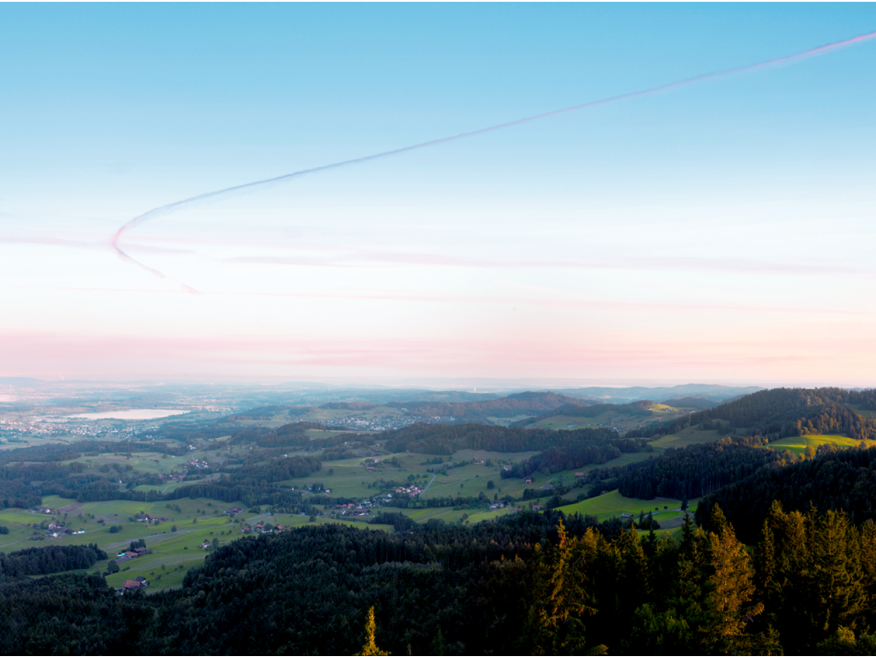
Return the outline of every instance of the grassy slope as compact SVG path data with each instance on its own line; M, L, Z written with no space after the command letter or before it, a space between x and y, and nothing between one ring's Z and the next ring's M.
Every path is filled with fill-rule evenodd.
M769 447L778 451L790 451L797 454L802 454L807 446L811 445L817 449L820 446L826 444L833 444L840 448L848 448L857 447L861 442L845 436L837 435L811 435L807 436L791 437L769 443ZM864 441L870 445L874 441Z
M127 579L142 575L150 582L150 592L180 585L187 571L202 562L208 551L198 547L205 540L218 539L220 545L242 537L240 524L223 515L224 510L232 505L205 499L185 499L171 502L180 506L180 512L168 508L164 502L152 504L119 500L78 504L73 500L50 496L43 499L43 505L60 511L56 514L33 513L20 509L0 509L0 523L10 527L10 535L0 535L0 550L10 552L26 548L50 545L73 545L95 543L113 558L134 540L143 538L152 554L123 563L121 571L106 578L111 585L118 586ZM85 530L86 534L65 536L50 540L30 540L35 530L30 526L46 520L58 522L63 520L65 512L68 527ZM274 516L245 513L237 518L252 524L263 520L285 528L311 524L307 516L278 514ZM130 521L129 517L141 511L157 516L168 515L169 521L154 525ZM393 531L389 525L367 525L361 522L317 517L316 524L333 522L378 530ZM92 567L88 572L104 573L109 560L103 560ZM108 529L113 525L120 525L122 529L114 534Z
M565 513L577 513L597 516L601 521L611 517L617 517L624 513L634 514L637 518L640 512L654 512L655 517L660 520L660 514L677 514L676 510L680 508L681 501L658 498L651 500L643 500L622 497L617 491L612 491L596 497L572 504L559 507Z

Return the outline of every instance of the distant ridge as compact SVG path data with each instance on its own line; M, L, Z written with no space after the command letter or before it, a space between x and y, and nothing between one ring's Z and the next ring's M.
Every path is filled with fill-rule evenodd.
M557 390L558 393L581 399L595 400L604 403L626 403L637 400L650 400L666 404L666 400L693 397L699 398L720 403L762 390L759 386L733 387L710 384L684 384L670 387L643 387L639 386L615 388L611 387L589 387Z
M39 379L27 377L0 377L0 385L26 386L45 385L45 381Z
M389 407L406 409L409 413L427 418L431 417L454 418L453 422L489 422L488 417L505 418L526 415L540 415L569 404L580 405L580 400L554 392L534 392L528 391L507 396L502 398L482 401L460 402L390 402L385 405Z

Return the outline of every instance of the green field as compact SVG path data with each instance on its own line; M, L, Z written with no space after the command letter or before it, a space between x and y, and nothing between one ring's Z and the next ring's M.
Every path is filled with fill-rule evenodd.
M48 514L13 508L0 510L0 523L10 528L10 534L0 536L0 550L6 552L49 545L74 545L95 543L113 559L134 540L144 539L150 554L122 563L120 572L106 577L113 587L142 574L150 583L149 591L156 591L180 585L187 571L202 562L209 550L199 547L203 541L217 539L220 546L243 537L242 523L253 525L262 521L288 529L309 524L338 523L375 530L392 531L392 526L318 516L313 523L304 515L243 513L233 519L224 515L224 511L235 503L226 504L207 499L182 499L169 503L179 507L180 511L168 508L166 502L146 503L117 500L77 504L74 500L47 495L42 504L54 511ZM62 522L74 530L84 529L84 534L62 536L56 539L33 540L33 536L44 537L45 532L34 527L43 521ZM168 516L168 521L156 524L131 521L132 517L142 512L155 516ZM96 563L88 572L103 573L109 563L109 559ZM116 533L109 530L112 526L121 527Z
M769 447L778 451L789 451L796 454L803 454L807 446L813 446L816 450L820 445L833 444L840 448L851 448L858 447L862 442L845 436L837 435L808 435L803 436L784 438L770 443ZM876 445L875 441L862 441L868 446L872 446Z
M647 514L652 511L655 518L660 521L679 515L681 500L658 498L651 500L643 500L623 497L615 490L590 499L559 507L557 508L567 514L574 513L597 516L600 521L613 517L620 517L623 513L632 514L636 519L641 512ZM695 508L695 501L690 503L691 509Z
M423 499L438 497L476 497L482 492L491 500L496 496L512 495L519 498L524 488L532 488L521 479L501 479L502 466L528 459L538 452L503 453L474 450L462 450L451 457L443 457L445 464L455 464L444 474L434 474L427 471L442 467L426 461L435 460L434 456L412 453L387 454L380 456L376 471L366 469L375 466L373 457L331 461L323 464L323 469L307 477L288 480L284 483L299 489L306 489L317 482L331 490L331 497L370 498L385 490L380 482L414 483L424 491ZM318 504L325 495L318 494L308 501ZM475 463L472 459L490 461L492 465ZM495 488L488 488L488 481L493 481ZM388 462L394 459L398 467ZM547 479L539 477L544 484Z
M664 436L650 443L660 453L655 456L670 448L682 448L696 444L702 444L714 442L726 436L726 434L718 431L708 430L703 430L696 427L688 427L677 433Z
M654 403L650 410L642 413L636 412L631 412L628 408L610 409L592 417L569 415L555 415L541 419L527 425L527 428L546 428L556 430L563 430L581 428L597 428L616 427L622 430L628 430L642 427L656 421L662 422L671 420L684 414L676 408L662 404Z

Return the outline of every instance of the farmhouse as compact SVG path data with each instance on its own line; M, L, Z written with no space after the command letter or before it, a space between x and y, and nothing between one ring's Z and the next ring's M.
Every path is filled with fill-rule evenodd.
M145 578L139 577L135 580L126 580L123 584L121 588L116 590L120 593L132 592L138 590L148 587L148 584L145 580Z

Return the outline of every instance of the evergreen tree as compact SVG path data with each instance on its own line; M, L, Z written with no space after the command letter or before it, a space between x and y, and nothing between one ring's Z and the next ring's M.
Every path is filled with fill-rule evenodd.
M752 618L762 613L764 606L759 602L749 604L755 592L753 566L744 545L738 541L730 525L725 521L718 532L708 534L708 557L712 572L707 581L708 594L706 602L711 618L705 629L705 641L710 651L735 652L745 648L748 637L744 637L744 630ZM720 510L715 506L716 512L720 515ZM720 523L721 514L716 520Z
M363 656L370 656L372 657L389 655L391 653L381 651L377 645L375 636L376 632L376 624L374 612L374 606L369 608L365 629L365 642L359 654Z
M593 614L592 600L585 587L584 574L582 570L581 547L576 539L569 538L562 520L558 524L558 543L538 567L536 578L535 600L530 616L535 654L566 654L583 648L585 641L584 617Z

